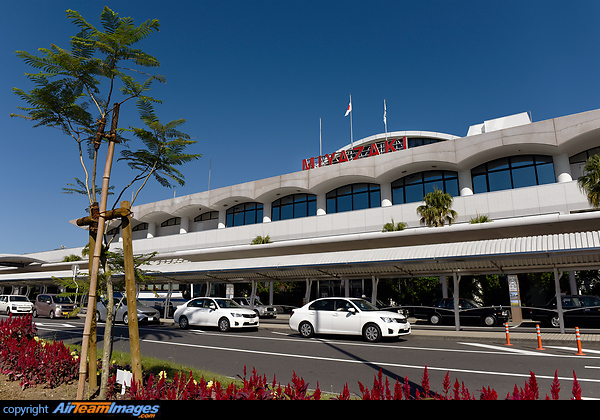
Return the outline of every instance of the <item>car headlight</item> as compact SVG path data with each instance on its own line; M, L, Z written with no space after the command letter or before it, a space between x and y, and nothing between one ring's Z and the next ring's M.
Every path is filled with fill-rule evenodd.
M380 317L383 321L387 323L391 323L394 322L394 319L389 317Z
M231 316L234 317L243 317L243 315L239 313L231 313Z

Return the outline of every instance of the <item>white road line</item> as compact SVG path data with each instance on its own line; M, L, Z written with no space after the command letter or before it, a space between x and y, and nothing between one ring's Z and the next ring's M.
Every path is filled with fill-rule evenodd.
M509 347L503 347L490 345L479 343L459 343L461 344L491 349L495 349L501 351L524 355L531 356L551 357L570 358L582 358L582 357L594 359L599 359L600 356L589 356L575 355L575 349L568 347L544 346L545 349L549 349L551 348L558 349L562 349L573 350L573 354L563 354L549 353L539 350L524 350L516 349ZM589 352L600 353L597 351L591 351Z
M140 341L157 344L163 344L175 346L195 348L242 353L258 354L265 356L273 356L303 359L317 360L341 363L357 364L368 365L404 368L424 370L425 366L371 361L364 361L352 359L345 359L284 353L279 353L260 350L250 350L244 349L203 345L184 343L165 342L154 340L142 339ZM447 372L501 376L530 378L530 374L524 374L505 372L498 372L448 368L444 367L435 367L427 365L429 371L433 370ZM595 382L600 383L600 380L593 379L577 378L581 382ZM555 376L542 376L536 375L536 378L553 380ZM566 377L558 379L563 380L572 380L573 378Z

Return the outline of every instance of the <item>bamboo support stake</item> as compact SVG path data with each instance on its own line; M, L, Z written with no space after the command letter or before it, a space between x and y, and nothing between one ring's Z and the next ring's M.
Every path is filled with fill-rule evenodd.
M128 213L122 216L123 254L125 266L125 279L126 287L127 309L129 336L131 363L132 371L134 379L140 386L142 382L142 374L137 309L135 282L135 272L133 264L133 256L132 231L130 213L130 203L127 201L123 201L120 208Z
M96 298L96 292L102 245L102 239L105 222L105 214L107 206L107 199L113 158L116 140L116 131L118 123L119 109L119 104L115 103L113 110L110 135L104 172L100 205L99 209L98 226L90 276L90 282L88 304L85 324L82 341L82 346L80 358L79 379L77 395L77 400L82 400L84 395L87 370L87 364L89 345L89 339L92 327L92 318L95 318Z

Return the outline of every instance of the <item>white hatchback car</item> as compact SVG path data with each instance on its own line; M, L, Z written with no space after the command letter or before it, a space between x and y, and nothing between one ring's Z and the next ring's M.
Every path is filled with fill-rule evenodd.
M406 317L398 313L381 310L364 299L352 298L338 298L323 298L315 300L298 309L294 309L289 319L289 325L292 330L297 331L304 337L308 338L318 334L333 334L362 335L365 340L371 342L377 342L383 337L399 337L411 333L411 327Z
M0 313L5 313L6 315L13 314L20 314L33 313L34 304L25 296L21 295L0 295Z
M180 328L186 329L190 326L207 326L218 327L220 331L226 332L233 328L258 328L259 324L259 316L252 310L243 308L237 303L231 299L214 297L203 297L193 299L178 307L174 314L174 322L179 324Z

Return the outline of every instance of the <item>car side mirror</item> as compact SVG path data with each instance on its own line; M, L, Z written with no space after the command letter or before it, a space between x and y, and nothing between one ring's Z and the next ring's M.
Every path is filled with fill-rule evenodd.
M214 304L210 304L209 307L209 309L214 310L216 310L216 306Z
M348 312L353 313L357 312L355 311L357 310L353 307L349 307L351 308L348 308Z

